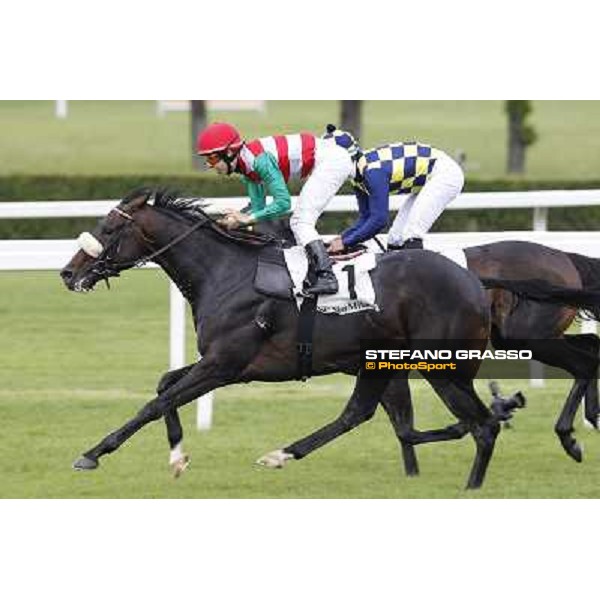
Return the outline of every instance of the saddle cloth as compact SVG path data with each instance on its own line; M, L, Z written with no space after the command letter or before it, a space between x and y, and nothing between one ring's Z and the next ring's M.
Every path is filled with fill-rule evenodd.
M346 314L369 310L379 310L375 301L375 293L369 272L376 266L377 257L381 255L381 249L369 240L366 244L370 251L351 259L337 262L332 266L340 287L336 295L323 295L319 297L317 308L319 312L331 314ZM300 245L283 250L269 245L260 253L254 284L257 291L266 295L288 300L294 299L300 308L303 298L301 294L308 267L308 261L304 250ZM466 256L462 249L452 249L437 247L429 241L424 244L427 250L439 253L463 268L467 268Z
M375 300L375 293L369 272L376 267L376 258L373 253L367 252L349 260L337 262L333 266L333 271L338 281L339 289L335 295L319 295L317 306L317 312L328 314L346 314L370 310L378 310ZM293 282L293 293L299 307L302 303L302 297L303 282L307 274L308 266L308 261L303 247L298 246L283 250L287 267Z
M349 260L340 261L334 264L333 269L339 284L339 292L334 295L323 295L318 298L317 312L329 314L346 314L369 310L378 310L375 300L375 293L369 272L376 266L376 254L368 252ZM259 257L254 284L257 291L270 296L290 300L294 299L300 308L304 298L301 293L308 268L308 261L304 250L300 245L283 250L271 247L264 248Z

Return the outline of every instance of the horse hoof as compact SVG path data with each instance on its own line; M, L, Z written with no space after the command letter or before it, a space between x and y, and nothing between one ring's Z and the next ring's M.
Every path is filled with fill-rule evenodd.
M91 459L85 456L82 456L73 463L73 469L78 470L91 470L96 469L99 465L98 461L94 459Z
M171 468L172 472L174 478L179 478L181 475L187 468L189 466L190 460L189 455L185 454L171 464Z
M466 487L465 488L466 491L472 491L481 489L482 485L482 483L468 483Z
M583 459L583 448L576 441L572 440L572 441L563 443L563 447L567 454L574 460L579 463L581 463Z
M571 447L570 451L568 453L576 462L581 463L583 459L583 449L578 443L574 443Z
M295 458L292 454L284 452L283 450L277 450L269 453L263 456L256 461L256 465L257 464L264 467L273 469L278 468L283 468L288 460Z

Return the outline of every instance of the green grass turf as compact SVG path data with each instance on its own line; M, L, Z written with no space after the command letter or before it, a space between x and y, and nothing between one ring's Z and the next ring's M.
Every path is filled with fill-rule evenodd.
M55 119L52 101L0 101L0 175L16 173L39 174L191 174L189 118L187 113L169 113L164 118L156 117L154 101L74 101L69 103L69 117L65 120ZM502 178L505 174L506 120L502 101L366 101L364 112L363 146L368 146L385 142L418 138L436 145L452 154L461 149L467 153L468 178ZM539 133L539 140L528 152L527 178L540 179L592 179L600 176L600 101L534 101L531 122ZM229 120L237 124L246 137L302 130L322 132L326 122L339 122L339 103L335 101L269 101L265 114L254 112L215 112L208 115L211 120Z
M167 467L168 449L163 422L151 423L115 453L104 458L97 472L72 472L71 461L132 415L151 395L168 362L168 288L166 278L158 271L130 272L114 282L110 294L103 286L91 295L67 293L55 272L0 273L0 382L0 420L2 427L0 450L0 498L518 498L596 498L600 496L600 436L576 423L578 437L585 445L585 462L577 464L565 456L552 430L570 382L550 381L543 390L531 390L524 381L502 383L505 391L523 388L530 405L518 414L513 429L502 432L483 490L467 493L463 489L475 450L471 439L418 448L422 476L408 480L401 472L397 442L382 410L371 421L309 457L278 471L263 470L252 463L259 456L309 433L337 415L350 394L352 379L336 375L302 383L238 385L217 392L213 430L201 433L195 430L195 405L181 410L186 445L193 463L180 480L172 480ZM451 417L426 386L417 380L412 386L418 425L423 428L449 424ZM483 397L488 398L485 381L477 383ZM193 340L189 335L189 356L193 356Z

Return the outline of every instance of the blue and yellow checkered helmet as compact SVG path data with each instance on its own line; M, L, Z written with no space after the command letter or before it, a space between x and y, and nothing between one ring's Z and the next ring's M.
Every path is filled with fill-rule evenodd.
M333 139L337 145L346 149L354 160L362 153L362 151L357 141L351 133L343 130L338 129L335 125L329 124L326 127L326 133L321 137L324 139Z

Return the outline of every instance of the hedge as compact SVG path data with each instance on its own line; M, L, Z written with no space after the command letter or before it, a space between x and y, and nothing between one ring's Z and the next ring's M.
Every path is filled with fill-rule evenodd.
M118 199L130 190L143 185L176 188L181 194L211 197L245 196L244 186L239 178L224 178L205 173L189 176L47 176L10 176L0 177L0 201L13 201ZM520 229L531 229L531 209L517 209L513 210L490 209L490 210L446 211L434 226L433 231L450 231L473 230L486 231ZM74 218L70 219L40 219L6 220L0 221L0 238L9 239L73 238L81 231L92 227L97 219ZM480 181L471 179L467 181L465 191L514 191L556 189L600 189L600 180L579 181L557 180L538 181L521 179L489 180ZM600 230L600 206L550 210L549 225L551 229ZM331 213L323 215L319 223L319 229L324 233L335 233L349 225L356 217L355 213ZM340 193L351 194L350 186L345 184ZM296 194L300 186L292 186L292 192Z

